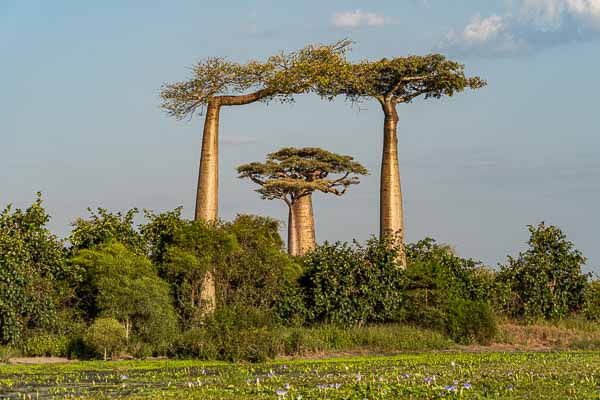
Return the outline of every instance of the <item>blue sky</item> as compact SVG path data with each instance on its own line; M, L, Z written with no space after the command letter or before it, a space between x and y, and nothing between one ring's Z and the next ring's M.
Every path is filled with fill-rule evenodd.
M70 221L86 214L86 208L102 206L116 211L133 207L167 210L182 205L186 216L192 217L202 125L201 116L187 122L170 119L158 108L161 83L186 79L190 64L213 55L241 61L263 58L281 50L294 50L308 43L325 43L348 37L356 42L351 58L361 59L441 52L467 65L467 72L488 79L489 87L442 100L417 101L399 107L399 149L408 241L430 236L455 246L460 255L479 259L492 266L523 249L528 236L526 225L543 221L560 226L589 259L588 268L600 272L600 249L597 230L600 225L600 114L598 110L600 87L600 0L502 0L481 2L473 0L335 1L105 1L101 2L4 0L0 2L0 109L0 205L27 206L41 189L52 217L51 228L66 236ZM317 241L363 239L378 231L378 185L382 116L376 103L364 103L359 110L340 100L329 104L310 96L300 96L294 105L256 104L222 111L220 216L229 220L239 213L256 213L286 220L285 204L260 200L252 184L236 179L235 165L263 159L265 154L284 146L317 146L354 156L373 172L343 198L315 195Z

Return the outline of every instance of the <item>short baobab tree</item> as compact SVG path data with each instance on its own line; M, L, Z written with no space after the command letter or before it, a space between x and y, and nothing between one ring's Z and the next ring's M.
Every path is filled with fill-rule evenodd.
M344 40L330 45L319 46L309 45L298 51L271 56L265 62L253 61L242 63L228 61L222 58L210 58L194 66L192 77L186 81L163 85L161 93L162 108L166 110L168 115L181 119L192 117L199 109L205 116L197 191L195 215L195 220L216 221L218 216L218 135L220 112L223 106L241 106L259 101L266 102L277 100L284 102L292 102L295 95L309 92L317 84L328 82L339 70L339 66L343 61L343 54L349 49L350 41Z
M339 94L354 102L358 102L373 98L379 102L384 113L383 142L380 189L380 237L389 236L400 250L400 263L406 268L406 256L404 250L404 235L403 209L398 158L397 128L399 119L396 107L399 104L409 103L418 97L439 99L444 96L451 96L468 88L477 89L486 85L485 81L478 77L465 77L463 65L447 59L443 55L431 54L432 55L399 57L390 59L385 58L377 61L364 61L356 64L348 63L337 73L337 79L318 86L317 91L321 96L331 99Z
M340 196L344 195L350 186L359 183L359 176L368 174L367 169L350 156L337 154L318 148L284 148L276 152L268 154L265 163L255 162L237 167L239 178L249 178L261 187L255 191L261 194L263 199L279 199L284 201L289 208L288 223L288 253L293 256L302 255L315 248L315 239L314 216L312 204L312 195L315 191Z

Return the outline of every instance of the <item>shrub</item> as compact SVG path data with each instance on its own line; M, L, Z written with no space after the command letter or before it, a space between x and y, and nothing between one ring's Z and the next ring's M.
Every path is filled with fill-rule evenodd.
M304 257L303 261L305 272L300 280L304 295L307 321L311 323L324 322L348 326L370 322L387 322L402 319L402 293L405 283L404 274L397 261L397 249L391 248L386 240L370 239L364 247L355 243L353 247L345 243L323 244Z
M276 342L272 333L274 325L273 315L263 310L249 307L239 306L232 307L222 306L213 316L206 320L206 328L216 344L218 351L218 359L228 361L237 361L244 360L254 362L261 362L273 357L277 354Z
M275 307L290 284L296 281L301 273L301 266L292 260L284 250L283 243L279 233L279 222L271 218L248 215L238 215L233 222L224 224L224 229L234 237L238 245L231 253L226 256L225 261L216 271L217 287L220 304L239 305L266 310L270 310Z
M600 321L600 280L596 280L588 284L585 291L585 299L584 314L587 319L595 321Z
M39 333L25 339L21 347L22 353L27 356L38 357L46 356L53 357L68 357L71 353L71 338L64 336L41 333Z
M495 334L496 326L494 313L486 302L493 287L493 273L473 260L457 257L449 246L437 244L433 239L427 238L406 247L408 263L406 292L406 320L416 325L437 330L446 334L457 342L466 344L475 341L483 343L489 342Z
M529 247L525 252L520 252L517 258L508 257L508 264L503 266L497 278L500 284L505 286L510 290L504 306L505 312L511 316L529 321L533 321L539 318L558 319L566 316L570 313L580 311L584 305L584 299L588 276L581 272L581 267L585 264L586 259L579 250L575 249L573 243L567 240L565 235L559 228L552 226L546 226L543 222L536 226L527 226L530 232Z
M173 354L178 357L183 358L194 358L206 360L214 360L218 358L219 352L218 347L213 338L206 328L192 328L180 335L177 340L173 348Z
M109 353L113 359L118 352L122 351L125 347L126 341L126 332L125 328L120 322L113 318L97 318L88 329L84 338L85 344L94 350L99 355L103 355L103 359L106 360Z
M483 344L488 344L494 337L497 331L497 327L495 317L491 308L488 304L480 301L476 301L460 299L454 299L449 303L447 313L445 324L445 330L449 337L458 343L467 344L473 342L477 342Z
M232 307L224 306L219 308L212 316L205 318L204 322L201 327L192 328L180 335L173 349L173 354L179 357L191 357L203 359L215 359L227 361L240 361L261 362L276 356L281 346L278 331L273 324L273 316L263 310L240 306Z

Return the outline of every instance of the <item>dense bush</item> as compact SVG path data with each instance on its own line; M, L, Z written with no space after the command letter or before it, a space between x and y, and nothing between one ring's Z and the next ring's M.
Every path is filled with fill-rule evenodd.
M585 301L585 290L589 276L582 273L581 268L586 261L581 252L574 248L574 244L568 240L561 230L553 226L546 226L543 222L536 226L527 226L530 232L529 247L526 251L521 253L515 258L509 256L507 265L503 266L497 277L498 284L506 289L507 293L504 304L504 310L509 316L530 321L540 318L555 319L564 317L571 313L580 311Z
M271 315L259 309L239 306L235 307L219 307L213 315L205 319L205 324L201 327L193 328L181 335L175 348L175 354L180 357L196 357L208 359L216 359L228 361L237 361L244 360L254 362L260 362L274 357L277 353L277 335L273 323Z
M493 273L473 260L460 258L448 246L438 244L430 237L406 247L408 266L406 273L407 283L404 292L405 296L406 320L412 323L444 332L457 342L468 343L475 341L483 343L490 341L496 332L496 323L494 314L487 302L493 287Z
M21 350L24 355L32 357L38 356L67 357L71 355L72 341L72 337L48 334L42 332L31 336L24 340L21 346Z
M305 271L300 280L307 323L326 322L348 326L373 322L382 322L397 321L403 319L403 299L402 292L405 284L404 273L397 261L397 250L390 246L388 242L370 239L364 247L356 243L352 246L345 243L325 244L318 247L304 258L303 263Z
M51 324L56 315L57 305L70 295L70 281L76 279L76 273L65 264L63 244L45 227L50 218L43 207L39 193L37 201L26 210L17 209L13 211L9 205L0 214L0 344L17 343L23 338L26 329L44 328Z
M291 283L297 280L301 272L301 266L292 260L284 250L284 244L279 233L280 223L272 218L246 215L238 215L233 222L224 224L224 229L235 238L237 245L230 254L225 257L225 261L217 270L217 287L219 300L223 305L252 307L264 310L270 310L275 307Z

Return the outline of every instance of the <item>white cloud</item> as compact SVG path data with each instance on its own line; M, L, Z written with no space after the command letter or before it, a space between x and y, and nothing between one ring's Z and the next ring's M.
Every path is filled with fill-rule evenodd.
M353 11L335 13L333 16L331 21L334 26L340 28L356 28L362 26L378 27L386 24L387 20L383 15L370 12L364 12L358 8L357 10Z
M438 49L444 51L450 49L455 52L460 53L471 53L475 52L484 55L502 55L519 53L524 51L528 45L514 36L511 31L511 19L505 16L493 15L487 18L482 18L478 16L473 17L469 24L460 32L452 31L447 34L445 40L438 45Z
M503 17L495 15L484 19L479 16L474 17L461 34L463 40L471 42L479 42L491 40L496 37L504 31L506 27L506 25Z
M600 31L600 0L565 0L567 5L568 11L590 27L599 31Z
M511 2L506 13L502 15L494 15L484 18L478 16L474 17L465 28L459 31L450 31L445 38L435 49L439 51L459 53L470 53L482 55L514 55L560 44L573 41L589 40L596 37L600 37L600 0L517 0Z

